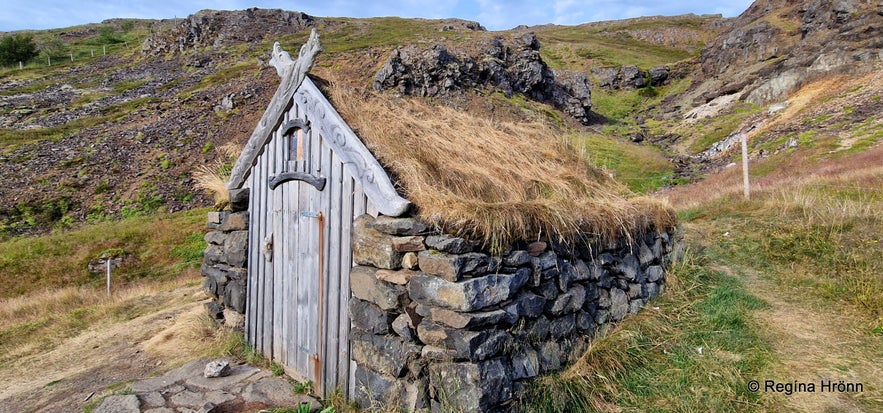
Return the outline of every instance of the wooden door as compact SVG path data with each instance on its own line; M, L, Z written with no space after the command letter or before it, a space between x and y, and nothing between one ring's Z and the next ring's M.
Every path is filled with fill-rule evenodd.
M325 216L319 208L320 191L303 181L294 180L281 184L275 188L283 202L277 213L274 231L274 259L277 275L275 285L279 308L275 311L274 330L274 345L281 356L278 361L286 367L290 375L318 384L323 382L322 361L322 292L324 288L325 244L324 236Z

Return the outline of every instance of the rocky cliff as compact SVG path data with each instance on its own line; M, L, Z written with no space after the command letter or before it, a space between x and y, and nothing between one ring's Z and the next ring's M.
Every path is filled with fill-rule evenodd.
M702 51L700 81L694 89L696 102L706 102L725 94L741 93L744 100L758 105L782 100L797 87L824 76L834 74L854 74L878 70L883 63L880 51L883 46L883 3L870 0L840 0L832 1L810 0L758 0L733 22L731 27L725 31Z

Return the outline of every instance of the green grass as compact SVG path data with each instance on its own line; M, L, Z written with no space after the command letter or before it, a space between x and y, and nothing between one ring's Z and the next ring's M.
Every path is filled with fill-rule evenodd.
M594 165L610 171L616 179L628 186L632 191L640 193L650 192L670 183L674 173L672 165L659 150L651 146L639 145L631 143L627 143L612 137L594 134L581 134L573 137L573 142L577 147L585 150L587 159Z
M710 262L704 252L688 252L685 259L675 266L669 276L669 287L664 295L649 304L658 310L648 309L626 320L608 334L596 339L580 361L561 374L543 377L535 382L524 399L524 411L549 412L619 411L706 411L725 412L762 411L759 395L747 391L746 383L768 368L773 359L768 343L761 336L759 327L752 322L752 313L767 306L764 302L749 294L736 278L710 269Z
M201 260L201 250L205 248L201 237L205 213L203 208L180 213L143 216L85 225L75 229L34 237L17 237L0 242L0 280L4 285L0 298L17 296L49 288L84 285L99 286L104 282L103 275L90 274L87 267L90 260L99 256L101 252L112 249L124 250L130 254L129 262L115 271L115 279L122 283L144 278L161 279L177 276L182 266L193 267Z
M732 113L704 119L697 123L694 129L695 133L689 146L689 149L692 154L697 154L706 150L713 144L726 138L733 132L750 116L761 109L757 106L748 103L744 103L735 109Z

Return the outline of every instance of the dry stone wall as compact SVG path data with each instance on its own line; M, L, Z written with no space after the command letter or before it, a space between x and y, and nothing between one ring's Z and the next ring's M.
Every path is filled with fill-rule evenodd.
M203 285L207 293L213 297L213 301L206 304L209 314L215 319L235 328L243 328L246 298L248 231L248 202L249 190L247 188L230 191L230 211L214 211L208 213L207 226L209 230L204 237L207 247L204 253L201 272L204 277Z
M475 243L454 236L431 233L429 228L414 218L373 217L366 215L356 219L353 236L353 257L357 265L351 272L352 357L355 362L355 400L363 407L394 402L411 411L509 411L530 378L560 370L583 354L589 341L608 325L640 310L644 304L665 290L665 269L676 250L675 234L665 232L646 236L628 243L562 245L543 242L517 243L501 254L491 255Z

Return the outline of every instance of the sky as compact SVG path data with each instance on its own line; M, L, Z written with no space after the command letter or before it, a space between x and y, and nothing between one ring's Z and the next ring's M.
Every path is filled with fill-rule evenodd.
M414 0L382 1L360 0L316 0L298 1L266 0L150 0L0 0L0 31L33 30L68 27L88 23L98 23L109 18L136 18L157 19L186 17L202 9L239 10L254 7L294 10L321 17L368 17L389 16L435 18L454 17L477 21L490 30L506 30L522 24L533 25L550 23L568 25L597 21L656 15L699 14L721 14L725 17L736 17L751 4L752 0L642 0L555 0L539 1L517 0L445 0L423 1Z

